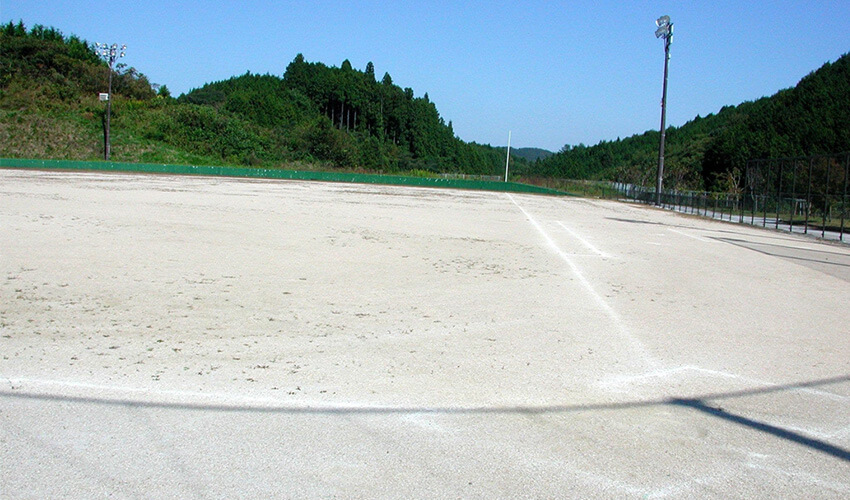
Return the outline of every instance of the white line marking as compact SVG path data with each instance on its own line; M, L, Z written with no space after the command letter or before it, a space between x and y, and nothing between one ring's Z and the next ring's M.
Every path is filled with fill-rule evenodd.
M696 236L690 235L684 232L669 228L668 229L668 230L677 234L703 242L708 243L719 243L715 240L711 240L703 238Z
M602 257L607 259L612 257L610 255L600 250L579 235L574 231L569 228L561 221L557 221L557 224L561 226L566 232L576 239L583 245L589 249L593 252Z
M628 385L642 380L654 378L667 378L681 372L696 372L704 375L741 381L750 384L769 388L782 385L777 383L717 370L708 369L693 365L683 365L677 367L660 369L636 375L613 376L597 384L603 387L608 387L618 385ZM807 394L839 402L850 401L850 397L810 387L789 387L787 391Z
M0 375L0 381L5 387L0 387L0 394L12 394L21 389L38 393L60 390L72 392L73 397L82 390L86 397L108 399L126 399L132 402L153 402L167 404L183 404L214 405L237 408L244 406L256 406L266 408L321 408L328 403L303 401L295 405L285 400L265 397L254 397L236 394L217 392L202 392L116 385L110 385L64 380L55 380L21 377L7 377ZM363 405L350 404L352 408L358 408ZM333 408L340 407L335 402Z
M842 438L845 436L850 436L850 426L847 426L835 432L828 436L827 437L827 438L832 439Z
M617 328L622 336L626 338L631 344L632 349L648 364L653 367L657 366L657 362L648 352L645 347L628 329L620 316L594 288L568 254L564 252L538 222L509 194L507 196L510 200L526 217L532 225L544 239L552 251L562 259L569 267L582 285L602 310L606 313Z
M799 467L776 467L766 463L756 463L753 461L749 461L744 464L748 467L764 471L796 481L806 481L824 488L830 489L836 491L841 491L850 492L850 488L846 482L839 483L822 479L822 477L811 474L804 471Z

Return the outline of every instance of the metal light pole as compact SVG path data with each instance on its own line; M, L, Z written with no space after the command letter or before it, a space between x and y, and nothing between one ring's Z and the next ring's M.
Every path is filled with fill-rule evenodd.
M109 161L111 148L110 135L111 104L112 100L111 93L112 89L113 67L114 63L117 58L125 56L126 45L118 46L115 42L110 46L105 43L97 43L98 53L104 60L108 62L109 69L108 86L108 93L106 97L107 105L106 133L105 136L105 160Z
M668 64L670 56L670 46L672 42L673 34L673 24L670 20L670 16L664 15L656 20L657 29L655 32L656 38L663 38L665 51L663 89L661 105L661 118L659 156L656 187L656 205L661 205L661 198L664 164L664 156L666 129L666 105L668 74Z

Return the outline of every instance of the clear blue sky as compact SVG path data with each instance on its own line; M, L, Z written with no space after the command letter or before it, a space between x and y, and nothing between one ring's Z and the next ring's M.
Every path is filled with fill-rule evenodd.
M664 44L654 37L655 18L669 14L675 26L668 95L668 124L679 126L698 115L717 112L722 106L752 100L795 85L806 74L850 51L850 1L612 1L401 1L173 1L152 0L123 2L31 0L0 0L0 20L52 26L87 40L128 44L126 64L136 67L154 83L166 84L175 96L207 83L250 72L280 75L299 51L307 60L339 67L345 58L361 71L372 60L379 78L388 71L397 85L412 88L418 97L427 92L445 120L453 122L455 133L463 140L503 146L511 129L513 146L559 150L566 144L595 144L659 127Z

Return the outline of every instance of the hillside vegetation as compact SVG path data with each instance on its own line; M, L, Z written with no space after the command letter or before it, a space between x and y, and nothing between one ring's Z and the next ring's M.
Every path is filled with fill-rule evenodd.
M668 127L666 134L665 163L665 186L673 188L695 188L726 189L731 179L739 178L749 159L783 157L838 153L850 150L850 55L845 54L833 63L828 63L802 79L797 86L757 100L723 108L716 114L696 118L680 127ZM658 161L659 131L648 131L622 140L600 142L594 146L567 146L558 153L517 171L522 174L579 179L615 180L653 186Z
M248 73L222 81L206 83L174 99L165 85L154 85L137 69L118 63L113 73L112 160L132 162L261 166L269 168L325 169L429 175L440 173L503 175L506 149L465 142L455 136L451 122L446 123L427 94L417 98L411 88L398 87L387 72L379 80L371 62L361 71L345 61L338 67L308 61L299 53L280 76ZM834 153L850 150L850 56L845 55L804 77L795 88L783 90L770 97L723 108L717 112L668 129L665 162L665 187L731 189L749 159ZM91 160L102 159L106 109L97 94L106 90L109 69L90 43L75 36L66 37L57 29L10 22L0 27L0 157ZM658 157L659 131L649 131L623 139L590 145L566 146L557 153L531 148L512 150L511 174L519 176L622 181L652 186Z
M512 157L519 157L532 162L552 156L554 153L545 149L537 148L515 148L511 149L511 153Z
M136 162L229 164L292 168L340 169L385 172L458 173L496 175L504 171L504 149L464 142L454 135L451 122L445 123L427 94L416 98L412 89L396 86L388 73L378 82L372 62L361 72L345 60L339 68L305 61L300 53L287 67L283 76L247 74L201 86L175 99L165 86L152 85L144 74L122 64L115 65L112 116L112 160ZM105 91L109 68L91 44L74 36L66 37L58 30L37 25L30 29L11 22L0 28L2 76L0 82L0 157L92 160L102 158L105 110L97 95Z

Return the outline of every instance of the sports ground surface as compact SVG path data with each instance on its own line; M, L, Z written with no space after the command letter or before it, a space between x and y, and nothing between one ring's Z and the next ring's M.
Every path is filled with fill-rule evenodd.
M416 188L178 176L0 170L0 498L198 497L387 498L597 497L848 498L850 490L850 246L660 211L648 207L572 198Z

